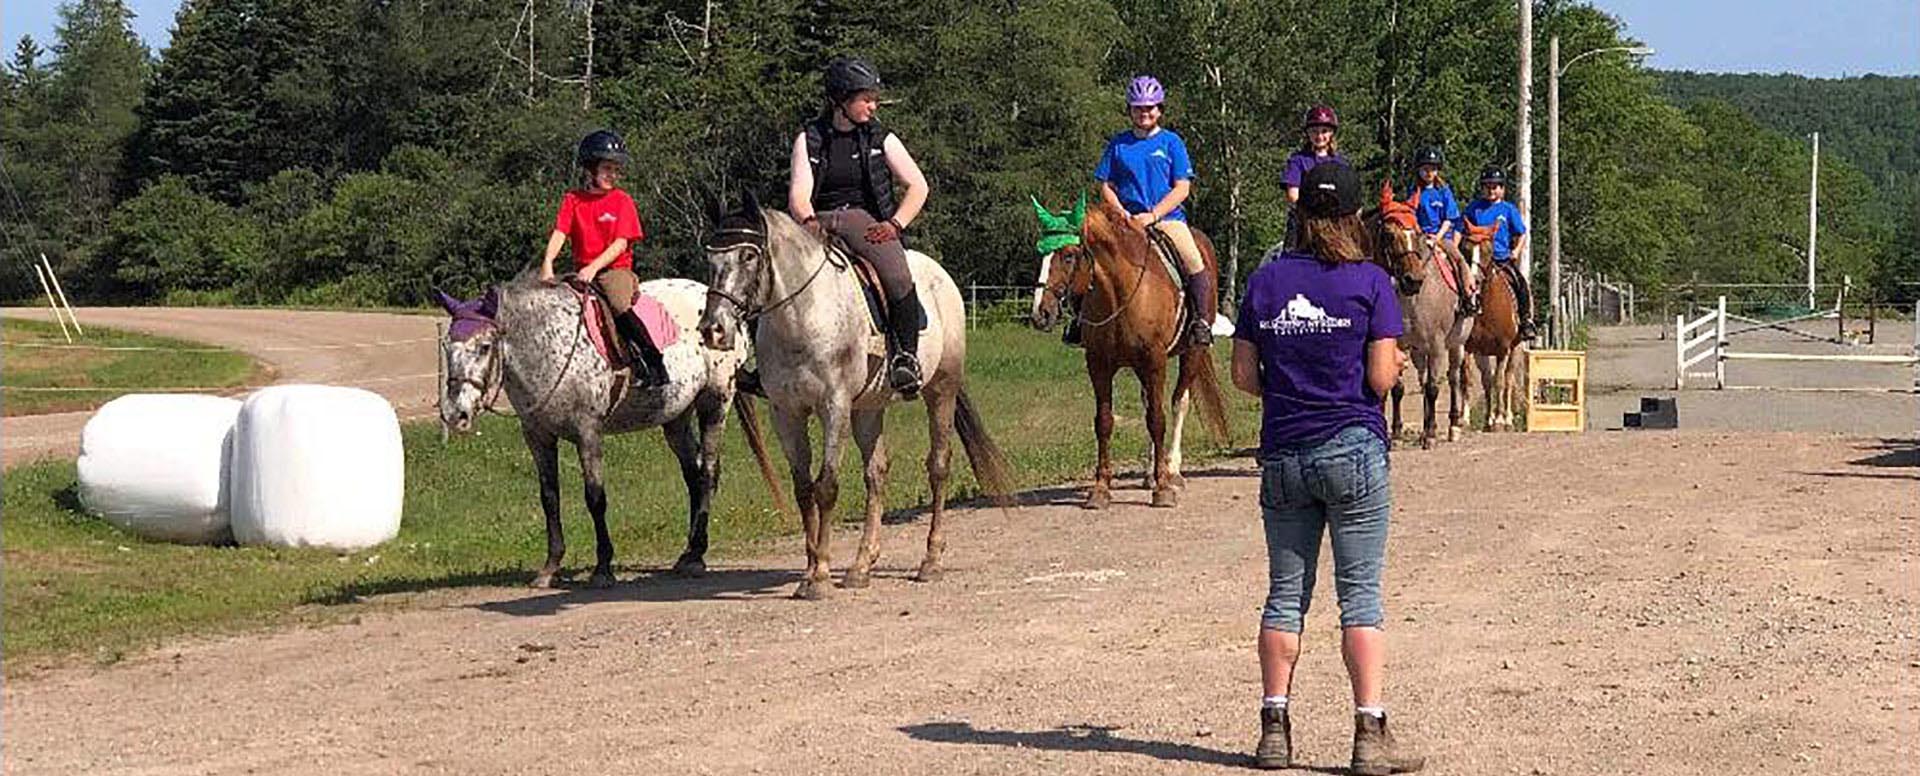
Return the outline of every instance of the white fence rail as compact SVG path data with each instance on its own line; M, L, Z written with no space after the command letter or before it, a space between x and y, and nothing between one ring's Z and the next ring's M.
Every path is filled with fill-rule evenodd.
M1843 341L1792 329L1789 324L1831 315L1834 311L1823 311L1790 318L1770 321L1735 315L1727 311L1727 300L1723 295L1714 308L1690 321L1684 314L1675 316L1675 389L1684 389L1688 379L1712 379L1715 389L1758 386L1728 386L1726 378L1726 362L1731 361L1846 363L1912 367L1916 371L1914 385L1920 390L1920 301L1913 308L1915 335L1912 351L1907 354L1823 354L1747 351L1734 350L1729 344L1732 336L1761 330L1783 332L1811 340L1839 344L1850 344ZM1729 332L1729 319L1750 324ZM1712 371L1694 370L1695 365L1711 360Z

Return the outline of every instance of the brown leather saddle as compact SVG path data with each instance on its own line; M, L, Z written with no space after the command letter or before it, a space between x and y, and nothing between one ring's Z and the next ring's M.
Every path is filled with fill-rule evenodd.
M890 306L877 271L869 261L853 250L843 238L836 234L830 236L828 245L831 260L838 266L849 268L857 279L868 309L873 333L883 333L889 330ZM924 302L921 315L916 330L925 330L927 323Z
M578 295L582 303L582 323L595 347L611 368L617 371L632 367L629 352L614 320L614 308L598 284L580 282L577 278L568 277L566 285Z

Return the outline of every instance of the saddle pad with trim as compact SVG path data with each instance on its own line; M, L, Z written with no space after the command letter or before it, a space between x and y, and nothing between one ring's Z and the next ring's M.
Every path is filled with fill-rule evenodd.
M581 298L583 322L590 340L603 359L615 370L630 366L626 349L617 346L620 335L613 318L612 307L604 298L604 294L596 286L589 292L575 291ZM678 341L679 329L664 306L657 299L637 291L631 305L655 348L663 352Z

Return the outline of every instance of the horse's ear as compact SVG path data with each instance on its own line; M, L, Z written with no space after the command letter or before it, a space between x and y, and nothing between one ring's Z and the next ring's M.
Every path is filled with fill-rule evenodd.
M1071 217L1071 226L1077 231L1084 226L1087 209L1088 196L1086 191L1082 189L1078 198Z
M751 187L743 189L742 200L742 210L758 219L761 207L757 197Z
M452 315L457 313L464 303L436 287L430 289L430 294L433 300L442 306L445 311Z
M1380 194L1380 203L1383 208L1394 201L1394 194L1391 182L1392 181L1388 180L1383 182Z
M1037 217L1043 227L1047 226L1050 222L1052 215L1039 201L1036 197L1030 194L1030 201Z
M498 308L499 294L498 287L490 287L479 301L477 312L483 317L490 320L495 318Z

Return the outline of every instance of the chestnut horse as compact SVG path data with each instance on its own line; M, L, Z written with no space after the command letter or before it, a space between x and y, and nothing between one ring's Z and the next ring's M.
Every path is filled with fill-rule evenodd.
M1507 273L1499 269L1493 259L1492 240L1497 228L1467 224L1461 247L1471 267L1479 272L1482 304L1466 343L1466 351L1473 355L1486 397L1488 431L1511 430L1514 425L1515 382L1518 370L1514 354L1520 343L1518 302Z
M1061 318L1064 298L1080 299L1078 306L1086 363L1096 399L1095 427L1098 455L1095 479L1084 506L1102 510L1110 505L1113 468L1109 445L1113 427L1113 381L1119 369L1132 369L1139 381L1150 441L1152 506L1174 507L1184 480L1180 473L1182 433L1191 397L1198 396L1203 422L1219 442L1229 438L1224 400L1214 373L1211 350L1189 345L1179 327L1182 294L1144 233L1130 226L1126 214L1104 203L1085 216L1078 241L1043 256L1040 283L1032 317L1033 326L1045 331ZM1172 392L1174 415L1170 440L1162 397L1169 358L1177 355L1180 367ZM1192 230L1209 272L1218 273L1212 242L1198 229ZM1044 223L1054 217L1035 203Z

